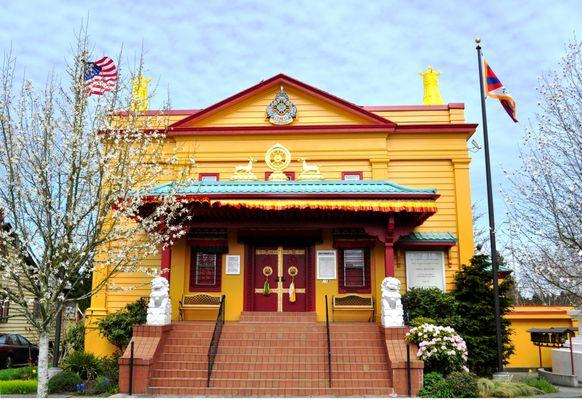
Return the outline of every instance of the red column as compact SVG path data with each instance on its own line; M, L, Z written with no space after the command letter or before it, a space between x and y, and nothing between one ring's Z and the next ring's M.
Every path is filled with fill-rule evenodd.
M395 224L393 216L390 216L387 223L384 243L385 245L385 277L394 277L395 268L394 253L393 245L394 239L394 230Z
M394 254L393 245L391 241L385 243L385 277L394 277L395 267Z
M161 272L162 272L161 276L165 278L170 282L171 262L171 245L167 245L167 246L163 248L161 256Z

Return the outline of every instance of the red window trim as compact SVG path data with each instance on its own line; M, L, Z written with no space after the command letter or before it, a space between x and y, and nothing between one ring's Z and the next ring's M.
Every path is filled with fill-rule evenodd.
M361 181L362 179L363 181L363 172L361 171L343 171L345 172L341 172L341 179L344 180L346 175L358 175Z
M295 180L295 172L291 171L283 171L283 173L287 176L291 178L290 180L293 181ZM265 173L265 181L268 181L270 176L273 172L272 171L268 171L266 172Z
M216 177L216 180L219 181L220 179L220 174L218 173L200 173L198 174L199 180L200 181L204 180L203 179L203 177Z
M189 287L190 291L194 292L198 291L211 292L221 292L222 268L222 253L214 253L208 252L208 254L216 254L216 284L211 286L207 285L196 285L194 279L195 275L196 261L197 257L196 256L199 251L196 248L192 247L190 257L190 266Z
M344 248L338 249L338 289L339 293L360 293L371 294L371 276L370 253L370 249L361 247L354 247L350 248ZM345 287L344 280L344 250L354 250L356 249L360 249L364 251L364 276L366 281L365 286L357 288L349 287Z

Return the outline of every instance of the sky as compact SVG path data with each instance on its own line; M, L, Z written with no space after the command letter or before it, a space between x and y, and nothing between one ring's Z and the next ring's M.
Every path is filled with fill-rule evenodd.
M213 1L149 0L52 1L0 0L0 51L5 52L11 48L20 69L25 69L29 79L41 86L51 70L62 74L79 28L87 19L93 60L105 55L115 57L123 46L122 62L132 64L142 51L145 57L145 73L157 86L157 93L150 106L156 108L169 96L174 109L204 108L278 73L286 74L359 105L398 105L421 104L423 93L420 72L430 65L441 72L440 87L444 102L465 102L467 122L481 123L479 85L474 38L480 36L485 58L517 102L518 124L513 123L496 100L490 99L487 103L496 215L498 221L504 221L505 205L499 189L509 187L503 170L519 169L519 144L525 128L535 121L538 77L558 67L566 43L582 31L582 7L580 0L540 1L371 1ZM472 199L483 212L487 207L483 149L471 153ZM480 127L473 137L482 147L482 133Z

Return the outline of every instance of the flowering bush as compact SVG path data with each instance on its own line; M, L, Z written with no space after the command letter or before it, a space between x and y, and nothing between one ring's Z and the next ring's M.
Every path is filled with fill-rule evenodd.
M425 372L439 372L446 375L454 371L468 371L466 365L468 353L465 341L457 334L453 328L449 327L438 326L430 324L424 324L410 330L406 337L407 340L418 345L419 349L417 355L425 364Z

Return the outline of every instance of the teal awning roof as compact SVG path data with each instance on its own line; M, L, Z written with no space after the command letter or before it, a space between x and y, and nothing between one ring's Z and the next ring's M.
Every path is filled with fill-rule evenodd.
M433 197L437 195L436 189L418 189L401 186L386 180L335 181L328 180L324 181L198 181L183 187L178 187L175 192L172 188L173 183L168 183L155 187L149 191L149 195L161 195L172 193L187 195L203 195L272 194L282 195L321 194L331 195L335 194L374 195L396 195L394 196L419 195L423 197Z
M448 243L457 242L457 238L452 233L448 232L413 232L408 235L400 238L398 242L411 242L420 243L424 242L439 243Z

